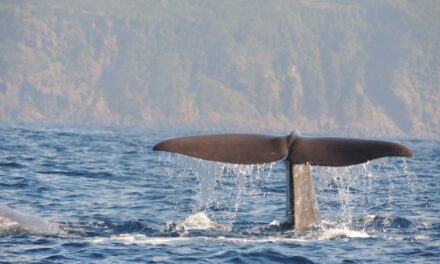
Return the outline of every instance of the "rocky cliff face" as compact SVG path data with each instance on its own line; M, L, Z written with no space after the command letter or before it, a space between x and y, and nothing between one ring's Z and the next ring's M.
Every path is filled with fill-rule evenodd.
M354 2L337 1L224 1L220 2L210 1L92 1L45 1L3 1L0 6L0 120L4 122L95 124L195 127L222 127L246 130L266 129L277 130L297 129L310 132L383 135L437 136L440 131L440 44L440 6L434 1L371 1Z

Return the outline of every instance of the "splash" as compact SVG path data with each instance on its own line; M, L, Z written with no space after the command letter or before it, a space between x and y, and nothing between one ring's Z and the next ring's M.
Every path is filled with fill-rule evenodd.
M371 236L366 232L353 230L349 228L328 228L330 229L326 229L322 232L320 234L316 239L317 240L332 240L336 239L353 238L368 238Z
M353 238L367 238L372 237L365 232L359 231L355 231L348 229L332 228L331 228L314 232L309 232L301 234L292 234L288 232L272 236L268 235L258 236L223 236L216 233L214 235L207 233L197 236L191 236L184 233L179 236L165 236L153 237L141 234L125 234L113 235L110 237L94 237L89 239L93 243L116 243L142 245L142 244L155 245L170 245L183 244L181 245L199 243L205 245L210 243L217 244L235 244L239 245L248 244L265 244L269 243L274 244L290 244L314 240L329 240Z
M272 187L272 168L275 163L247 165L225 163L209 161L173 154L166 154L161 156L160 162L164 165L168 165L169 171L161 169L160 174L165 175L170 175L174 174L174 179L184 179L193 181L195 195L190 199L194 200L191 206L191 213L195 214L199 212L203 212L216 222L232 225L241 209L242 206L246 206L253 201L267 195L267 191Z
M402 206L401 201L394 201L395 193L404 191L408 192L408 196L412 195L414 189L410 174L405 162L402 158L402 162L384 162L376 161L348 167L312 167L315 185L321 210L321 218L338 223L338 227L353 229L360 228L365 230L368 221L360 221L356 217L364 218L374 214L378 211L385 215L384 219L392 218L392 213L398 211L395 207ZM405 190L396 190L395 186L401 184L402 180L409 188Z
M186 231L187 230L212 230L229 231L231 230L229 226L225 225L219 224L211 220L205 213L201 212L189 216L184 222L183 225Z
M267 195L263 190L262 186L267 186L271 184L272 167L273 163L269 164L245 165L214 162L191 158L184 158L182 158L183 166L187 169L187 173L192 176L197 180L198 185L195 203L192 210L193 213L200 212L205 212L216 221L232 224L242 205L261 196Z
M410 172L404 159L396 159L392 161L382 160L346 167L312 167L312 171L322 219L334 224L324 224L314 239L319 239L327 233L329 237L346 237L357 236L362 237L383 230L382 226L394 228L384 223L389 219L399 219L399 216L393 216L393 212L400 211L405 202L395 200L402 194L396 195L396 192L408 192L408 198L413 194L414 186ZM273 168L275 163L259 165L244 165L228 164L208 161L171 154L164 160L169 162L179 178L191 178L195 186L191 208L190 217L202 213L212 222L227 225L231 228L234 223L247 223L260 218L268 213L259 210L263 202L278 203L272 198L276 194L281 194L285 192L284 171L282 177L279 170ZM367 219L369 215L377 215L374 226ZM409 188L405 190L396 190L397 186L402 186L403 181ZM272 219L263 218L268 223L281 215L272 214ZM277 182L277 188L271 188L273 181ZM270 197L265 197L270 189ZM252 204L255 199L258 205ZM404 223L405 217L400 217ZM276 179L272 178L276 173ZM248 213L254 215L242 215ZM383 220L383 224L377 223Z
M209 218L204 212L199 212L188 216L182 223L177 223L173 221L166 223L165 227L162 228L160 232L163 235L172 234L176 235L180 237L185 236L189 236L191 231L204 231L208 232L212 231L217 232L230 232L232 228L228 225L222 224L217 223Z

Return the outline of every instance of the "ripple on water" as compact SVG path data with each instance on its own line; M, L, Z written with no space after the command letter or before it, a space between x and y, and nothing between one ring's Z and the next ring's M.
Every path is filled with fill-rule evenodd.
M150 149L157 142L189 131L95 128L74 128L51 127L19 129L0 128L0 150L0 204L21 205L16 208L31 208L35 214L59 224L66 234L53 236L30 233L0 234L0 253L2 261L17 262L100 262L156 261L173 263L209 260L214 263L235 262L353 263L406 262L435 263L440 258L438 250L440 235L438 216L440 201L438 175L440 160L440 143L436 141L402 141L414 150L416 157L405 162L399 159L385 159L365 165L334 169L314 168L313 173L323 224L315 229L305 232L289 230L284 222L285 200L285 167L280 163L258 166L227 166L223 164L203 162L170 155L161 156Z

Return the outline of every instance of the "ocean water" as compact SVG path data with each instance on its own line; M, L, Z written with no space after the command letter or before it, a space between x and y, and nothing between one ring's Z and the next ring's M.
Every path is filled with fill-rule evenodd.
M158 129L83 127L47 127L1 126L0 133L0 210L8 208L28 219L39 219L41 226L29 222L30 229L21 227L0 217L0 263L52 263L125 263L130 262L161 263L378 263L440 263L440 141L391 139L410 147L416 155L413 159L386 158L361 165L342 168L313 167L312 171L323 222L319 228L307 231L290 230L285 224L285 168L282 162L256 166L230 165L198 160L177 155L153 152L152 147L159 141L173 137L200 133L200 131L182 131ZM45 229L45 224L54 224L56 229Z

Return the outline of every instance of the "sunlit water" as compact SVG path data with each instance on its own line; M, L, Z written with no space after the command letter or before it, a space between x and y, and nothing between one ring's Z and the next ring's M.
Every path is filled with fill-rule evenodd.
M59 225L64 233L49 235L12 228L0 220L0 262L134 262L174 263L178 262L247 263L263 262L328 263L394 263L399 262L440 263L440 208L439 204L440 142L421 140L395 140L410 147L416 155L413 159L387 158L361 165L343 168L312 167L312 172L323 221L321 227L308 231L294 231L285 226L285 168L282 162L254 166L233 165L197 160L177 155L153 152L152 145L167 138L199 133L195 131L156 130L126 128L10 127L3 126L0 130L0 203Z

